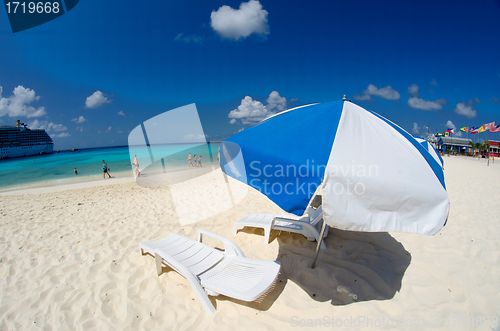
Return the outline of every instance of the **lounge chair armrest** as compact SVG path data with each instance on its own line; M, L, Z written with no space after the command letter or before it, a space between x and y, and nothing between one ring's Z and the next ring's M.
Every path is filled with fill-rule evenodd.
M198 241L202 243L202 235L206 235L215 239L222 241L224 245L225 253L228 255L234 255L244 257L246 256L244 254L237 244L233 241L225 237L221 236L209 231L202 229L200 229L198 233Z
M322 219L322 215L323 217L322 205L317 208L319 209L315 209L311 207L310 207L307 209L308 215L311 221L310 222L311 224L315 224L319 221L318 218L320 215Z
M296 220L287 220L289 219L283 220L289 223L294 224L301 225L310 229L313 229L314 227L319 221L323 220L323 218L324 217L320 216L316 218L313 223L310 223L306 221ZM274 219L277 220L281 220L278 218Z

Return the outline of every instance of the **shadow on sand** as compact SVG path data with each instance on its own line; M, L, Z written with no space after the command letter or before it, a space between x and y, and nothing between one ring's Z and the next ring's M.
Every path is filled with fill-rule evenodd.
M310 268L315 252L316 242L309 242L302 235L275 231L270 235L273 241L278 233L279 251L277 260L281 262L281 272L286 280L292 281L301 287L312 299L322 302L330 301L332 305L345 305L357 302L375 300L387 300L393 298L396 292L400 290L403 276L411 261L411 255L402 245L386 232L373 233L369 232L356 232L331 229L324 241L328 248L320 251L315 270Z

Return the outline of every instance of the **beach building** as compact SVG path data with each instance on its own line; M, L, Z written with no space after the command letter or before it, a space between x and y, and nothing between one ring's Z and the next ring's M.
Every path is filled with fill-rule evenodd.
M464 154L472 154L473 150L469 143L472 141L466 138L448 137L440 137L437 142L438 151L443 154L449 153Z
M488 141L490 146L489 150L490 152L490 156L494 157L498 157L500 154L500 142L498 141L490 140Z

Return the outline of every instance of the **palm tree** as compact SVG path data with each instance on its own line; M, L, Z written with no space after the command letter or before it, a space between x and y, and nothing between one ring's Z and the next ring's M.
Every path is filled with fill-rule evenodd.
M486 152L488 156L489 159L489 155L490 145L489 141L484 141L481 146L481 150Z
M469 145L470 145L473 151L473 156L475 156L475 151L476 149L480 149L481 145L478 143L474 143L471 141L469 141Z

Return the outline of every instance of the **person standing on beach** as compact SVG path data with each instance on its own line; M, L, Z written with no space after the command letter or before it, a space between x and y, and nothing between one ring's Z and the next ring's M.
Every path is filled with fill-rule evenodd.
M188 153L188 158L189 164L188 162L188 167L191 166L195 167L194 166L192 162L192 158L191 153Z
M138 160L136 154L134 154L133 167L134 165L134 174L136 178L139 177L140 177L139 166Z
M107 163L105 163L105 164L107 171L107 172L111 179L110 173L110 169L111 170L107 165Z
M194 154L193 159L193 163L194 161L193 167L196 167L197 165L197 161L196 154Z
M109 177L110 179L111 177L108 171L109 171L109 168L107 166L107 162L106 164L104 160L101 162L103 162L102 166L103 172L103 179L105 179L105 177L106 173Z
M74 172L77 176L78 172L76 166L74 169Z
M202 163L201 160L202 156L200 155L198 159L198 165L196 166L202 167Z

